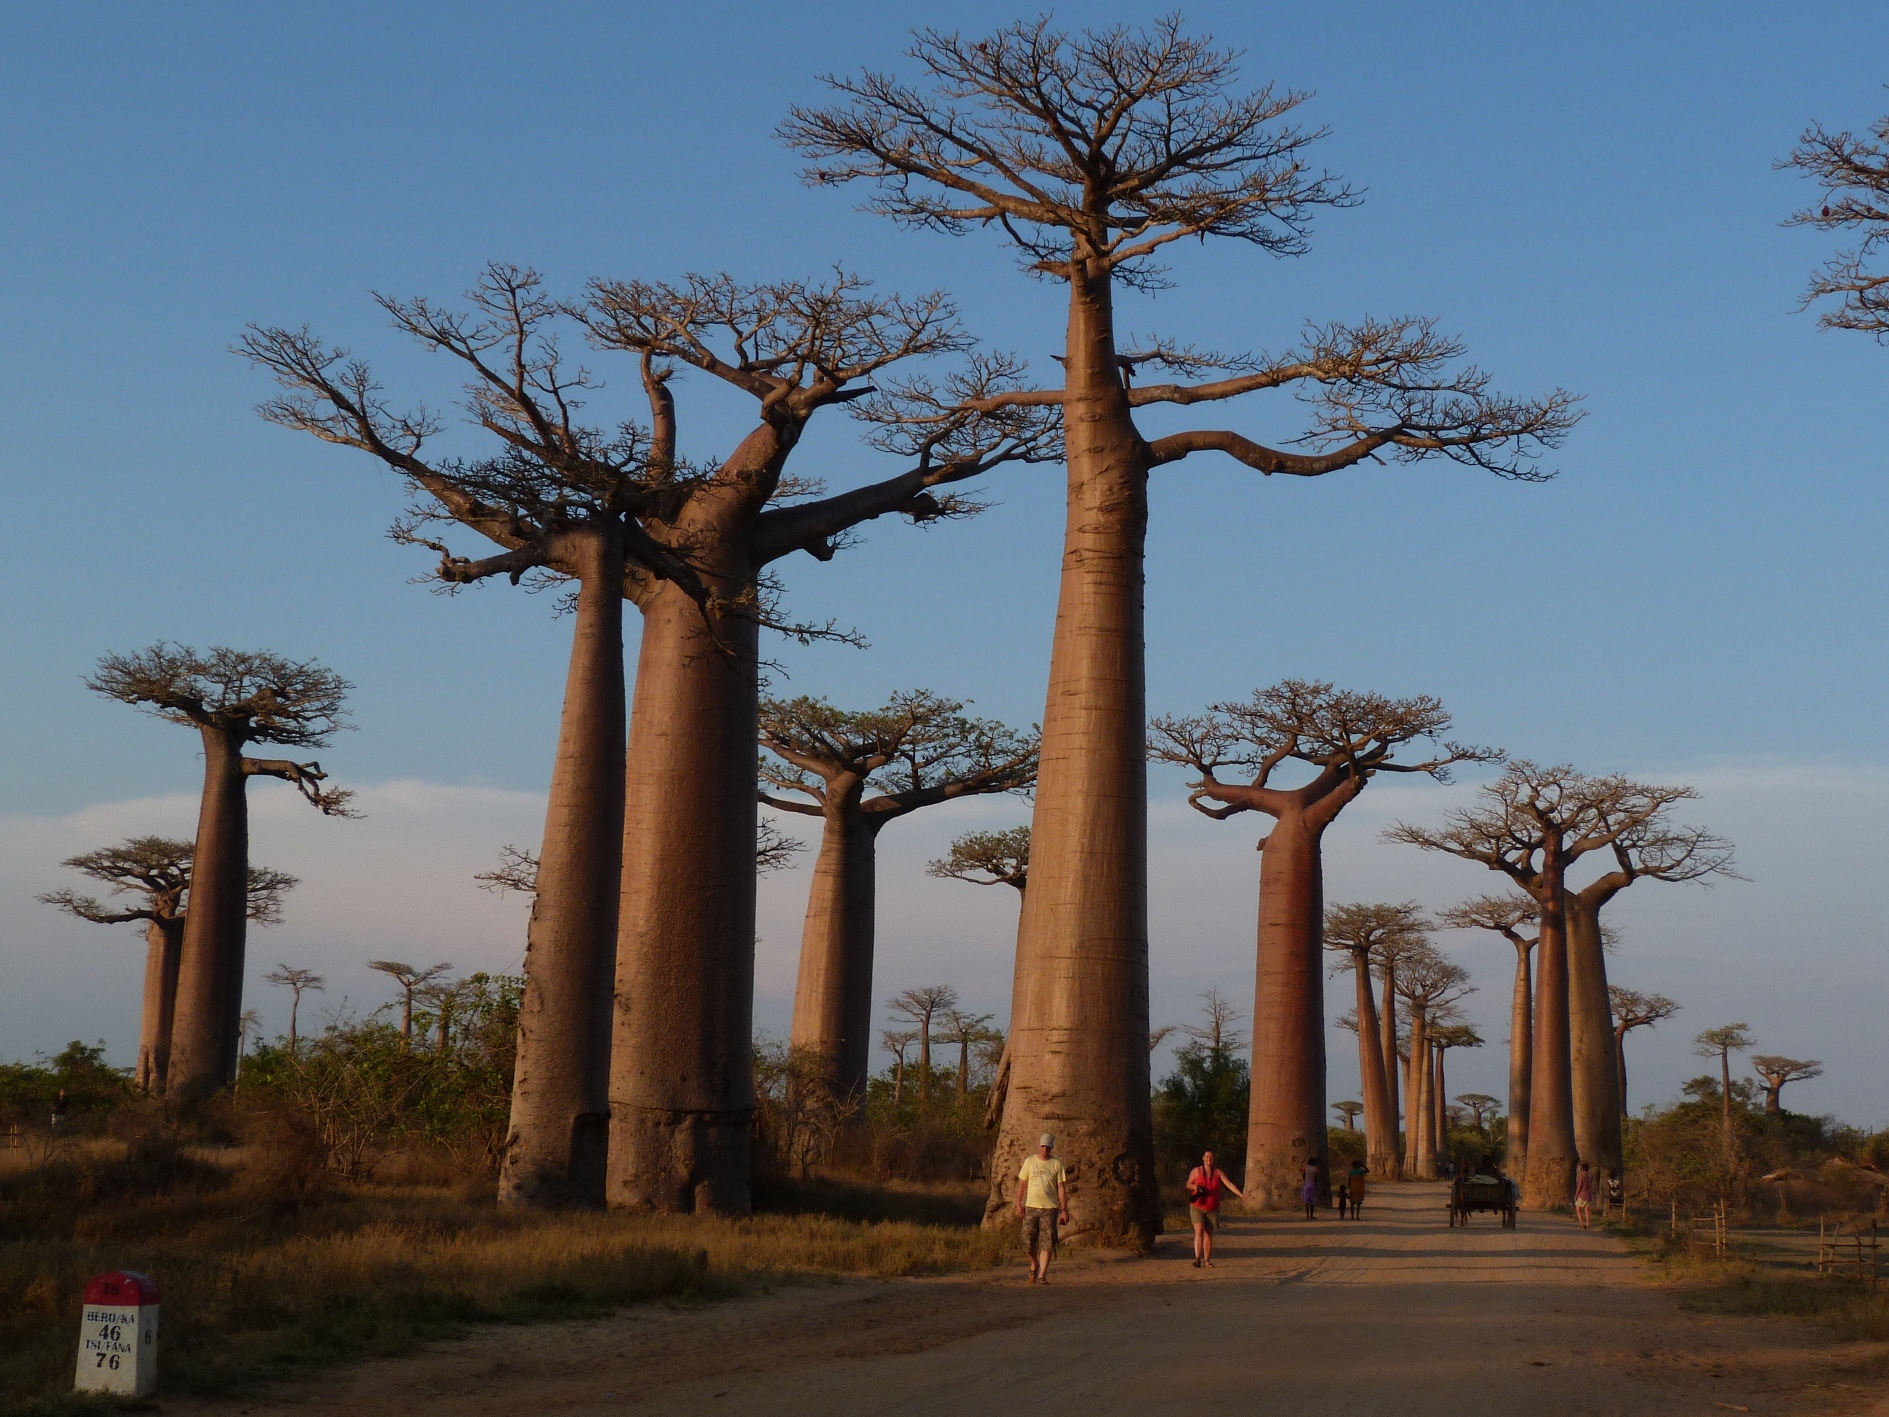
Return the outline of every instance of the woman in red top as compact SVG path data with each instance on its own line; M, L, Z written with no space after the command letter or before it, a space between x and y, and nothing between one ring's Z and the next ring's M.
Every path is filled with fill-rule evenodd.
M1217 1222L1221 1191L1225 1190L1244 1200L1243 1192L1216 1166L1214 1151L1208 1150L1203 1153L1201 1163L1188 1174L1186 1185L1194 1236L1194 1254L1193 1267L1212 1267L1213 1238Z

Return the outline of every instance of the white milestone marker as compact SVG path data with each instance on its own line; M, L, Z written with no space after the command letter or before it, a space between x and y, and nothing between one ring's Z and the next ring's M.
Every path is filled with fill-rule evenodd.
M129 1396L149 1396L157 1387L158 1288L154 1280L142 1274L122 1271L98 1275L87 1284L84 1294L75 1389Z

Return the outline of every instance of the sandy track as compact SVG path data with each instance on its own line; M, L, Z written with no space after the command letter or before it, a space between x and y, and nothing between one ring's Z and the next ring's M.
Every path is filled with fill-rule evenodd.
M1842 1380L1827 1348L1795 1324L1685 1316L1619 1243L1556 1218L1527 1217L1510 1233L1483 1216L1467 1231L1445 1228L1440 1186L1405 1186L1375 1192L1364 1222L1231 1219L1212 1271L1193 1270L1182 1237L1168 1237L1151 1260L1072 1257L1043 1289L1026 1286L1017 1273L936 1280L802 1284L695 1310L645 1306L601 1322L486 1331L408 1358L370 1363L236 1406L253 1415L345 1413L345 1417L588 1413L897 1414L901 1417L994 1412L1034 1403L1095 1417L1266 1412L1417 1416L1491 1410L1541 1417L1702 1413L1889 1413L1884 1395ZM167 1413L229 1413L232 1406L167 1400Z

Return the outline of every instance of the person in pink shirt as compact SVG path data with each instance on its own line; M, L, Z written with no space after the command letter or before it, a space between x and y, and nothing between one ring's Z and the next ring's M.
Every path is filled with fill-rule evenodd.
M1213 1267L1212 1252L1222 1190L1227 1191L1244 1200L1243 1192L1216 1165L1214 1152L1209 1149L1203 1153L1201 1163L1190 1172L1185 1183L1193 1226L1194 1250L1193 1267Z
M1591 1205L1594 1194L1594 1175L1587 1162L1581 1162L1578 1166L1575 1182L1574 1204L1577 1221L1580 1228L1591 1228Z

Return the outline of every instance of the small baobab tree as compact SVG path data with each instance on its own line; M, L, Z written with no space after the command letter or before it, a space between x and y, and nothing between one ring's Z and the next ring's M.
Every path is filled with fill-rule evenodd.
M1339 1114L1347 1131L1356 1130L1356 1120L1364 1111L1364 1105L1354 1099L1331 1104L1331 1110Z
M369 960L369 968L387 975L402 989L400 1033L411 1044L415 997L424 989L442 976L453 966L447 961L423 968L397 960Z
M894 1055L895 1061L893 1103L895 1107L902 1103L909 1048L919 1039L918 1030L909 1030L885 1030L881 1036L881 1046Z
M973 1052L1002 1042L1003 1034L990 1026L995 1016L972 1014L956 1007L944 1011L941 1020L943 1026L938 1036L941 1043L958 1045L959 1053L955 1082L955 1090L959 1104L966 1102L969 1094Z
M1466 970L1443 957L1426 943L1406 950L1397 964L1396 990L1405 1007L1409 1028L1405 1090L1405 1174L1421 1179L1437 1178L1435 1072L1431 1054L1431 1033L1456 1021L1455 1000L1472 991Z
M1472 1114L1474 1128L1487 1138L1488 1130L1485 1119L1492 1119L1500 1114L1501 1100L1491 1095L1478 1093L1466 1093L1457 1095L1455 1101Z
M1511 943L1517 953L1511 1003L1506 1161L1508 1170L1518 1178L1525 1174L1528 1145L1528 1120L1532 1063L1533 1007L1531 957L1538 940L1536 933L1527 933L1539 918L1539 907L1529 895L1520 894L1481 896L1445 911L1437 918L1443 927L1454 929L1483 929L1499 934Z
M1774 1055L1753 1055L1749 1060L1752 1067L1762 1080L1764 1087L1764 1109L1769 1116L1781 1116L1781 1089L1789 1082L1813 1079L1823 1074L1822 1060L1800 1060Z
M166 1086L194 850L193 842L146 835L64 860L62 864L109 886L113 894L138 897L138 904L106 902L65 889L40 895L39 900L88 921L102 924L144 922L147 947L143 985L139 1052L133 1080L140 1091L161 1096ZM298 883L297 878L268 868L248 868L247 921L263 925L281 923L283 895Z
M947 985L933 985L907 989L886 1002L886 1007L895 1015L916 1024L915 1034L919 1047L919 1094L922 1102L929 1100L932 1080L931 1048L934 1034L946 1015L959 1006L959 997L955 989Z
M1296 1206L1306 1162L1316 1156L1323 1173L1330 1170L1324 1131L1325 1099L1322 839L1332 822L1377 773L1419 773L1447 782L1451 764L1494 758L1492 752L1437 740L1451 722L1439 701L1429 698L1398 699L1334 690L1330 684L1287 680L1244 701L1214 704L1201 716L1156 718L1151 725L1151 756L1198 772L1189 805L1217 820L1255 809L1274 819L1262 841L1249 1136L1245 1192L1262 1207ZM1277 780L1288 764L1311 769L1311 781L1288 787ZM1221 780L1228 769L1252 778L1244 783ZM1408 751L1420 739L1436 743L1429 751Z
M1702 1031L1694 1039L1694 1055L1704 1058L1717 1058L1721 1066L1720 1089L1724 1141L1729 1154L1734 1138L1734 1112L1729 1057L1732 1051L1748 1051L1756 1043L1749 1033L1749 1025L1741 1022L1720 1026Z
M822 818L822 833L803 934L791 1037L792 1047L830 1058L837 1090L850 1097L864 1088L869 1069L878 835L889 823L924 808L978 793L1027 792L1036 775L1036 736L963 714L964 704L923 690L896 693L883 708L859 712L843 711L820 699L764 700L760 708L762 802L774 809Z
M1386 1051L1383 1021L1372 992L1374 974L1389 960L1394 975L1396 956L1407 946L1425 940L1428 923L1414 902L1333 905L1326 910L1323 931L1324 948L1342 957L1340 966L1352 970L1357 996L1352 1022L1358 1036L1368 1166L1379 1179L1394 1180L1401 1176L1402 1166L1398 1145L1399 1125L1393 1088L1396 1065L1395 1053Z
M1627 1033L1633 1029L1653 1026L1674 1016L1680 1008L1673 1000L1659 994L1610 985L1609 996L1614 1023L1614 1035L1619 1083L1619 1094L1622 1117L1628 1116L1627 1095L1627 1072L1624 1045Z
M299 1006L304 992L325 992L325 978L312 970L282 963L264 977L266 983L291 989L291 1006L287 1038L291 1057L296 1056L298 1049L298 1026Z
M1429 1040L1433 1055L1433 1076L1431 1088L1433 1123L1436 1135L1435 1152L1440 1159L1446 1157L1449 1143L1450 1115L1446 1079L1445 1055L1451 1048L1484 1046L1485 1041L1471 1024L1451 1023L1431 1028Z
M1889 117L1884 117L1862 137L1843 129L1832 133L1816 122L1806 129L1792 153L1777 164L1811 178L1822 190L1821 199L1791 216L1785 224L1860 235L1857 247L1834 256L1812 278L1803 296L1802 309L1832 298L1838 303L1821 314L1819 322L1823 328L1859 331L1889 345L1889 273L1871 267L1871 258L1889 242Z
M1166 337L1129 351L1117 341L1115 292L1161 286L1157 256L1189 238L1236 241L1278 257L1303 253L1315 213L1357 200L1346 183L1307 164L1320 131L1291 121L1306 95L1267 86L1241 90L1236 55L1164 18L1145 30L1060 31L1047 19L1008 25L981 38L921 30L909 52L923 74L915 83L874 72L832 80L834 105L793 110L782 130L820 184L872 183L871 210L922 230L1000 233L1032 274L1068 291L1062 386L1005 393L991 404L1060 408L1067 429L1067 521L1035 826L1035 889L1025 898L1021 992L1012 1013L1013 1080L994 1161L989 1224L1005 1223L1002 1189L1049 1122L1079 1181L1071 1190L1072 1232L1123 1235L1149 1244L1161 1228L1153 1165L1147 1050L1144 559L1150 473L1199 453L1221 452L1264 474L1324 476L1385 450L1405 460L1445 457L1512 477L1532 477L1531 452L1559 442L1574 420L1573 399L1560 391L1535 401L1503 398L1430 321L1407 318L1310 327L1302 346L1274 356L1218 355ZM1138 426L1137 409L1208 404L1284 388L1308 391L1314 409L1306 452L1265 445L1231 428L1185 428L1150 437ZM1147 369L1179 380L1134 382Z
M277 655L216 647L200 652L183 645L161 643L129 655L106 655L86 683L92 690L198 732L204 756L204 783L192 859L188 909L181 945L166 1092L192 1101L234 1079L239 1050L246 925L250 914L247 784L254 776L286 780L324 815L349 816L349 792L330 787L319 762L251 757L242 750L251 743L306 749L323 746L343 727L347 681L312 660L294 661Z
M948 856L928 863L927 874L937 878L961 880L980 885L1004 884L1016 889L1020 898L1026 893L1029 861L1030 829L1027 825L1002 831L968 833L953 840ZM987 1105L987 1120L992 1127L1000 1121L1009 1079L1009 1049L1007 1031L993 1071ZM1150 1031L1150 1053L1160 1045L1154 1029ZM1012 999L1016 998L1016 981L1013 977Z

